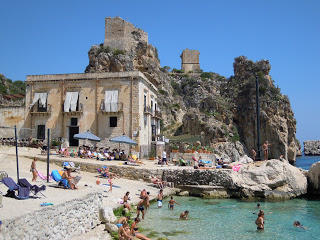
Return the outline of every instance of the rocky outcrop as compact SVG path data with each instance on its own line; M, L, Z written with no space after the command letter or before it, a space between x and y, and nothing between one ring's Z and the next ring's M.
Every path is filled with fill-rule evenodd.
M304 154L307 155L320 155L320 140L315 140L313 141L305 141L304 144Z
M258 78L260 83L261 130L261 144L268 140L271 144L268 158L277 158L281 155L293 162L297 154L301 156L300 143L295 139L296 127L296 122L287 96L282 95L280 89L274 85L274 82L269 74L271 67L268 60L254 62L242 56L236 58L234 64L234 76L226 78L216 73L168 73L166 68L161 68L157 49L145 41L145 35L138 35L134 36L134 43L130 49L120 50L109 47L102 44L92 46L89 52L89 64L84 72L107 72L140 70L152 82L158 86L158 104L162 113L162 132L165 136L186 134L195 135L201 135L202 145L211 147L220 155L227 155L231 154L230 159L236 161L245 154L251 156L251 149L257 149L255 85L255 79ZM236 147L241 144L241 148Z
M293 198L307 193L307 178L301 173L299 169L291 165L287 162L282 162L278 160L271 160L261 162L243 165L238 173L232 170L217 170L213 171L193 170L176 171L174 170L165 170L163 174L165 179L170 182L173 182L177 185L207 185L219 187L223 187L228 194L229 197L244 198L248 198L255 197L271 199L284 199ZM210 196L210 193L205 193L204 195ZM192 196L190 188L188 190Z
M313 163L308 172L308 193L316 195L320 195L320 162L315 162L317 163Z

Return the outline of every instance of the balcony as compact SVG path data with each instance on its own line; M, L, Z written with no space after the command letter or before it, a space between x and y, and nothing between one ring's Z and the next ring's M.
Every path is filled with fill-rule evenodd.
M51 106L52 105L48 104L44 107L40 107L42 106L36 105L32 106L30 113L35 116L49 116L51 113Z
M121 103L118 103L118 111L114 112L108 111L108 112L103 109L100 110L101 113L105 115L112 115L117 114L121 112L123 112L123 102L119 102Z
M148 114L153 115L153 109L150 107L144 106L144 114Z
M70 116L80 116L83 112L83 104L81 103L76 107L76 111L71 111L71 110L68 112L63 111L63 115ZM64 106L61 107L64 109Z
M154 111L154 113L152 117L159 119L162 119L162 113L159 111Z

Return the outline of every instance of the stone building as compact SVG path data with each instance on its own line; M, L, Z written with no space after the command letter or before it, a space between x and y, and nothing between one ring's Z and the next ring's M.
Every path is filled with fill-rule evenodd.
M186 73L190 72L191 71L196 72L200 70L199 60L199 56L200 54L198 50L189 50L188 48L184 50L183 51L180 57L181 57L182 62L181 65L181 70L182 70Z
M105 36L104 45L105 47L109 46L112 50L116 48L128 52L136 47L138 43L148 44L148 34L144 32L144 31L140 29L135 27L132 23L126 21L119 17L112 18L108 16L105 20Z
M107 146L113 146L118 148L118 144L114 146L108 139L125 134L140 144L135 148L138 152L140 146L151 145L155 138L160 132L160 114L157 102L157 87L153 84L139 71L127 72L90 73L68 74L42 75L33 75L27 76L26 103L26 114L25 127L34 129L32 137L39 139L44 139L47 133L46 129L51 129L51 138L56 139L61 138L66 139L70 146L79 146L79 141L73 138L73 135L90 130L94 134L101 138L103 144Z

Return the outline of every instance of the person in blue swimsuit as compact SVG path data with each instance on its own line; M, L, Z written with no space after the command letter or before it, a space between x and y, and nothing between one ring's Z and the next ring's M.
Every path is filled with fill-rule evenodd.
M168 207L170 210L174 210L174 205L175 203L179 205L181 204L177 202L173 199L172 195L171 198L169 202L168 203Z

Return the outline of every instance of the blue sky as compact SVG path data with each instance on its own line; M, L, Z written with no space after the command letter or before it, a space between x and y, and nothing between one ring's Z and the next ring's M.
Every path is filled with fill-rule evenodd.
M168 66L179 69L181 64L180 55L184 48L200 50L200 67L205 71L212 71L227 77L233 75L233 58L243 55L254 61L268 58L272 68L270 73L275 82L281 89L282 93L288 95L298 123L297 137L300 141L320 139L320 125L319 96L320 82L318 78L318 69L320 65L320 1L314 0L303 1L287 0L263 0L188 1L166 1L134 0L120 1L98 0L86 1L82 0L26 1L1 1L0 26L1 31L0 44L0 73L13 80L25 80L27 75L44 74L83 73L88 63L87 53L91 46L104 42L104 18L119 16L147 32L149 36L149 43L157 47L162 66Z

